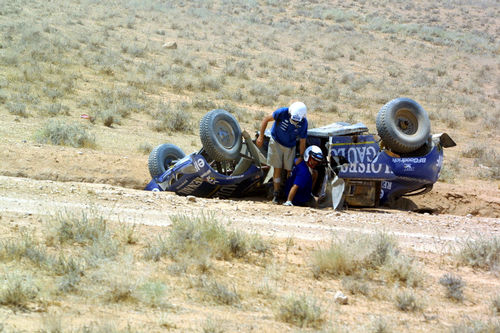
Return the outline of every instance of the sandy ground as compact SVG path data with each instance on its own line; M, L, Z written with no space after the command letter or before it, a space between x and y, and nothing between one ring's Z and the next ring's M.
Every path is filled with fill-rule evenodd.
M331 209L320 210L308 208L276 206L263 201L209 199L179 196L165 192L150 192L109 185L72 182L64 182L0 176L0 210L5 217L11 214L52 215L62 211L79 211L89 209L96 209L107 219L127 223L166 226L170 223L168 216L174 214L198 215L204 213L214 214L227 223L246 231L257 231L263 235L281 238L292 237L305 240L326 240L331 238L333 233L340 234L348 232L372 233L383 230L394 233L405 246L416 250L440 252L457 241L474 234L487 235L500 235L500 219L481 216L420 213L381 209L360 209L338 212Z

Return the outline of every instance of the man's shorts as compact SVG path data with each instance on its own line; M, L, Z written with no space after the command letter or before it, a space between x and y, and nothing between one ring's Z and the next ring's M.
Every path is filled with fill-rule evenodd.
M272 166L275 168L284 169L288 171L292 170L296 150L295 146L291 148L282 145L277 142L271 137L268 147L267 164Z

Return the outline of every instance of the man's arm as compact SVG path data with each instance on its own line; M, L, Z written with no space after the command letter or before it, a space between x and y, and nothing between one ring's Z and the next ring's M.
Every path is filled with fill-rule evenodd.
M299 157L296 161L296 165L297 164L301 163L304 157L304 155L303 157L305 151L306 145L306 139L304 138L300 138L299 141L299 152L300 156Z
M267 127L267 125L270 121L274 121L274 118L272 114L267 116L262 120L260 128L260 132L258 137L256 141L256 145L260 148L263 144L264 140L264 133Z
M288 201L292 202L299 188L299 186L295 184L291 187L291 188L287 198L287 202Z

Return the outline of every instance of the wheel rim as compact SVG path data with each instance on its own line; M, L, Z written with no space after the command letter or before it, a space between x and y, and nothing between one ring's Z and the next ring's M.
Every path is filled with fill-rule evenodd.
M415 116L410 110L406 109L401 109L396 112L395 119L396 125L399 130L403 133L407 135L412 135L416 133L418 129L418 120Z
M217 139L222 146L228 149L232 148L234 145L236 140L235 139L235 134L233 129L231 125L227 121L223 120L218 120L215 125L215 134Z
M164 160L164 166L166 170L168 169L177 162L178 158L177 156L169 155L170 156L166 156Z

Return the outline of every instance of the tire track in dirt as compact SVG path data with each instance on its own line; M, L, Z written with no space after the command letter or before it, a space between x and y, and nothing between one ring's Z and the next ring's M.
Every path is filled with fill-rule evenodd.
M334 234L358 233L371 234L384 230L397 237L402 246L421 251L441 252L468 236L475 234L500 235L500 219L443 215L419 214L395 211L373 210L369 211L353 210L337 212L330 209L318 210L307 208L277 206L262 202L243 200L188 198L165 192L158 193L134 190L108 185L80 183L66 183L0 176L0 211L2 215L25 214L39 216L53 216L59 212L78 213L82 211L96 211L106 219L123 223L167 226L171 223L168 216L174 214L199 215L209 213L234 227L250 232L257 232L263 235L284 238L290 237L314 241L329 241Z

